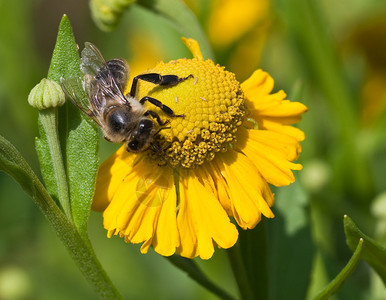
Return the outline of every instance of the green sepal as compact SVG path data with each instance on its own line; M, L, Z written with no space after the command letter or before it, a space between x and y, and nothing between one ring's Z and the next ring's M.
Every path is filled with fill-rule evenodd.
M371 265L380 277L385 285L386 287L386 251L385 247L381 245L377 242L360 231L356 225L351 218L346 215L344 217L344 227L346 238L347 244L352 251L354 251L359 240L362 239L364 240L362 253L361 258Z
M336 277L321 291L318 294L313 300L321 300L328 299L339 290L344 283L352 273L355 269L360 259L362 253L363 247L363 243L364 243L363 239L359 239L353 255L348 263Z

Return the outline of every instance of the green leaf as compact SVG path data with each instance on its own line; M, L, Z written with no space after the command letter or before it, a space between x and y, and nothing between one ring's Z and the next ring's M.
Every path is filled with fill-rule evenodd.
M352 251L354 251L359 240L362 239L364 240L362 253L361 258L371 265L378 274L386 287L386 249L381 245L371 238L366 235L360 231L354 222L346 214L344 217L344 227L346 238L347 244Z
M46 188L52 197L58 202L60 197L65 198L63 201L69 201L69 188L67 184L67 178L61 178L64 176L58 176L55 166L60 161L63 169L63 142L62 145L62 151L58 150L58 155L53 155L52 150L52 141L54 138L54 143L59 143L54 136L58 134L57 130L58 123L57 118L56 107L51 116L44 112L39 112L39 117L38 121L39 127L39 138L36 139L36 149L39 159L42 174ZM59 26L57 39L47 78L55 81L60 84L61 77L78 76L80 75L79 57L75 46L75 53L74 53L72 44L75 44L70 23L66 15L64 15ZM47 118L50 119L52 132L47 132ZM66 110L67 102L62 110ZM60 191L59 185L62 185L62 191Z
M305 299L310 281L314 250L307 211L308 200L308 196L303 189L298 180L289 186L279 188L277 193L275 219L267 221L269 232L269 247L268 251L269 255L269 281L271 299Z
M99 164L98 153L98 148L99 136L96 126L71 103L67 102L63 107L59 109L59 133L62 153L66 173L73 220L82 236L87 236L87 226L91 203L94 191L95 178ZM70 22L65 14L61 21L58 32L57 40L47 78L60 82L60 78L77 77L81 76L77 46L75 41ZM49 191L54 197L58 196L54 171L52 167L53 163L50 157L46 133L41 129L40 134L41 138L37 142L37 148L42 168L43 177Z
M74 221L78 228L79 232L83 235L87 235L87 227L91 204L94 192L95 180L99 164L98 151L99 135L96 126L82 116L79 116L79 111L73 106L68 112L68 136L66 146L66 152L67 174L69 183L70 191L71 208Z
M75 76L81 76L79 57L77 49L77 45L75 41L71 25L69 20L67 16L63 15L59 26L56 44L54 49L48 74L47 78L55 81L60 83L61 76L65 78Z
M269 278L268 267L268 254L267 223L270 220L263 220L252 230L243 230L239 229L239 240L241 255L246 272L247 277L250 283L250 287L252 290L254 296L258 295L258 299L268 299Z
M99 164L98 151L99 136L96 125L94 124L71 103L67 103L67 107L63 110L61 115L62 119L68 121L59 124L59 131L62 141L65 146L63 150L67 174L70 196L71 208L73 219L81 235L87 235L87 226L91 203L94 191L95 179ZM57 40L48 76L49 79L60 80L60 78L77 77L81 75L77 45L75 41L71 26L67 16L63 16L59 29Z
M329 299L329 297L336 293L355 269L358 263L359 262L363 247L363 239L360 239L357 245L353 255L350 260L347 264L337 276L314 298L316 300L320 300Z

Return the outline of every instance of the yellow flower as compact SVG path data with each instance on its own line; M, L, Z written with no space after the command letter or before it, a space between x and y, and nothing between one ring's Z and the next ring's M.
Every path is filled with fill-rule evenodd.
M300 170L302 165L291 162L297 159L301 149L299 142L305 138L303 132L289 125L299 121L307 108L302 104L285 100L286 95L282 91L272 94L273 79L266 73L258 69L247 81L240 85L233 74L209 60L204 61L195 40L184 40L194 55L194 59L180 59L166 63L162 62L149 71L163 74L174 74L180 77L194 76L172 87L160 87L143 81L139 84L138 98L148 95L160 100L177 114L184 114L185 118L171 118L149 105L161 116L170 120L170 128L161 130L154 142L158 151L151 149L140 154L127 153L123 146L101 166L98 174L93 205L94 210L103 211L104 225L108 232L108 238L117 233L129 243L142 243L141 252L146 253L151 245L160 255L168 256L176 253L189 258L199 256L203 259L209 259L213 254L215 247L231 248L238 240L238 232L230 217L243 229L254 228L263 215L268 218L275 217L270 208L275 200L268 184L283 186L295 181L291 170Z

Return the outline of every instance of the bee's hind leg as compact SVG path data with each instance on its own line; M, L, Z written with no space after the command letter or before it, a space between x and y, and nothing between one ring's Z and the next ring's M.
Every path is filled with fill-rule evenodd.
M137 84L139 79L156 84L164 86L173 86L178 84L178 83L193 77L192 73L186 77L181 78L176 75L161 75L157 73L149 73L147 74L141 74L135 77L134 76L133 82L131 87L130 96L135 97L137 89Z
M139 102L142 104L143 104L147 101L160 108L163 112L172 117L184 117L184 115L183 114L179 115L176 115L173 111L172 109L165 105L160 101L154 98L148 96L144 96Z

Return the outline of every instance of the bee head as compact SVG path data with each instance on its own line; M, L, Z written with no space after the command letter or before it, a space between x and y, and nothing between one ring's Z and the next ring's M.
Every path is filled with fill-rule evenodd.
M154 123L151 119L143 118L138 124L137 128L136 129L131 137L128 141L126 147L127 151L136 153L139 152L146 150L149 146L153 138L155 130L154 127Z
M114 107L108 112L105 118L106 122L105 131L105 138L111 142L118 143L122 142L127 139L128 134L126 133L131 129L129 128L131 121L130 113L127 110L120 107Z

